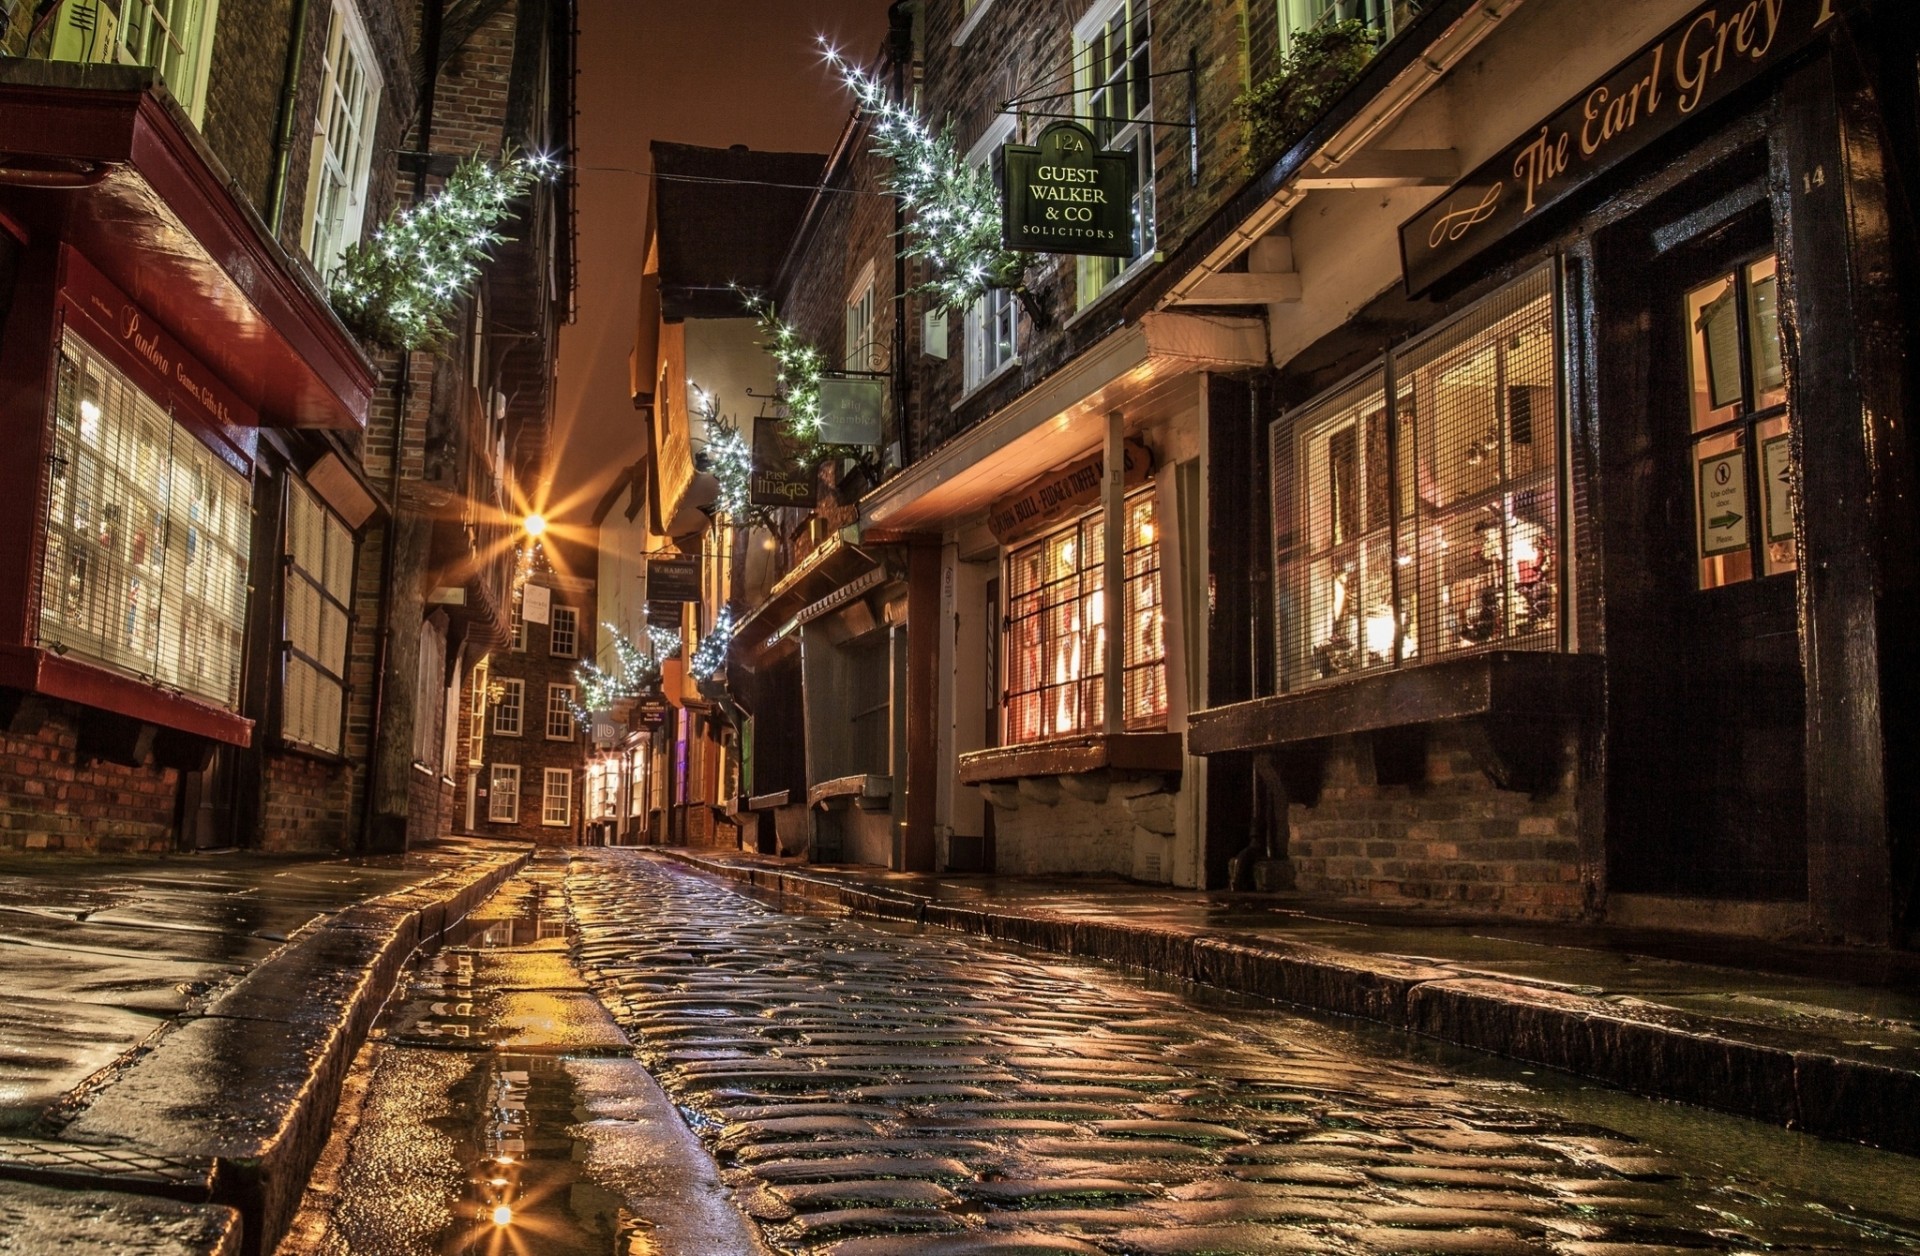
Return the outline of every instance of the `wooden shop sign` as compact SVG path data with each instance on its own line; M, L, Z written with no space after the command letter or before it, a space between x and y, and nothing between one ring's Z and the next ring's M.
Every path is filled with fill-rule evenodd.
M1663 35L1501 151L1400 229L1403 268L1408 295L1416 296L1595 179L1808 46L1858 0L1719 0L1700 6Z
M1064 121L1047 126L1034 145L1006 145L1003 149L1003 243L1010 250L1132 258L1135 252L1132 207L1136 162L1132 154L1099 150L1091 131L1076 122Z
M988 522L994 537L1004 545L1044 529L1047 525L1096 506L1101 498L1105 474L1104 449L1042 476L991 505ZM1129 489L1145 482L1153 470L1153 454L1142 442L1129 438L1124 443L1124 483Z
M752 469L749 481L749 502L754 505L777 507L812 507L816 501L817 465L804 459L806 444L790 434L782 420L768 417L754 419L752 443Z

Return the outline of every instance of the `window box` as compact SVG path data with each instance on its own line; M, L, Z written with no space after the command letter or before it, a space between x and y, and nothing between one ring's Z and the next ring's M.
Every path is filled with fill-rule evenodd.
M1183 735L1173 732L1094 734L968 752L959 756L959 781L971 785L1036 777L1075 775L1104 770L1165 773L1179 773L1184 765Z

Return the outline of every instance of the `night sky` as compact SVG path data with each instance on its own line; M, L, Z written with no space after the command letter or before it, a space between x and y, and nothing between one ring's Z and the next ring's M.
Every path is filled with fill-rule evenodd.
M642 432L629 398L627 361L634 329L648 192L648 144L655 138L715 146L743 143L762 149L824 152L833 144L850 112L850 99L816 53L815 37L822 34L862 61L878 51L886 29L887 0L582 0L578 128L579 200L579 321L562 333L550 514L584 524L614 469L639 456Z

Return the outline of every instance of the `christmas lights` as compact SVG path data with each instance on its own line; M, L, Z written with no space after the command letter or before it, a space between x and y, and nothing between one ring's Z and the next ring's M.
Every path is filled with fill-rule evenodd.
M732 606L721 606L713 628L699 643L688 666L689 674L697 681L709 681L724 664L734 627Z
M776 385L787 411L786 424L790 433L811 448L819 443L821 419L819 392L825 363L824 354L804 340L792 325L779 318L773 304L759 299L748 299L748 308L758 317L763 338L761 345L776 363Z
M610 636L615 656L617 671L608 672L589 660L578 664L572 673L578 689L578 699L570 701L571 712L583 731L591 728L594 712L607 711L619 702L635 698L658 686L661 674L660 661L669 655L662 652L662 629L649 629L649 649L644 651L616 626L603 622L602 626ZM671 640L674 649L678 650L679 640L676 634L664 634Z
M448 335L447 317L469 289L490 246L503 239L495 227L511 215L512 203L536 183L554 175L560 166L548 156L510 154L498 164L473 156L460 163L437 193L393 215L367 242L350 247L331 279L330 301L349 330L371 342L392 349L412 350L430 346Z
M839 71L861 110L873 120L873 150L893 164L887 189L900 198L911 215L906 228L906 255L928 259L936 275L922 287L938 309L961 313L991 289L1015 290L1027 305L1023 255L1002 248L1000 194L989 172L968 163L960 152L951 123L935 132L910 106L892 101L880 80L848 62L823 42L823 55Z
M720 491L713 510L722 522L747 528L765 522L765 513L751 504L751 480L753 472L753 454L751 445L734 420L719 414L716 397L694 385L695 412L703 419L707 436L703 452L707 469L718 481Z

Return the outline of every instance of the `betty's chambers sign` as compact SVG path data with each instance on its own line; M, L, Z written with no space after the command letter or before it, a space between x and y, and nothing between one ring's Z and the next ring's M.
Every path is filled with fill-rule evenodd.
M1092 132L1074 122L1055 122L1043 131L1034 146L1008 145L1004 148L1003 241L1008 250L1095 255L1131 258L1135 252L1132 213L1134 161L1130 155L1097 150Z
M1407 292L1417 295L1601 173L1628 158L1815 40L1853 0L1719 0L1701 7L1488 162L1400 229Z

